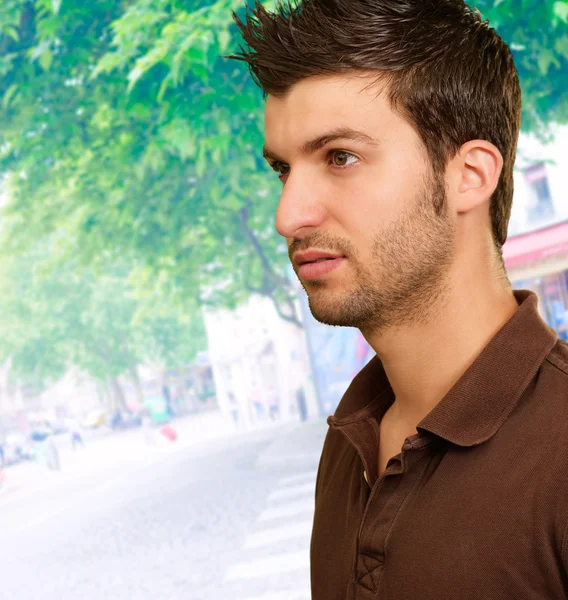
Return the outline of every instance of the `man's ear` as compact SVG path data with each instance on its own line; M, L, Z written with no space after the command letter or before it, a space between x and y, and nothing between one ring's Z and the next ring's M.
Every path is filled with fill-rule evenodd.
M498 148L491 143L484 140L472 140L463 145L453 159L449 162L446 173L453 206L458 214L466 213L489 201L497 187L503 166L503 158Z

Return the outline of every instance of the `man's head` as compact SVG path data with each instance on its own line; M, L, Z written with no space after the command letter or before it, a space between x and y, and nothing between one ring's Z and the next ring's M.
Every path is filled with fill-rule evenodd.
M520 119L520 88L511 53L499 36L460 0L313 0L267 13L259 4L238 24L248 47L240 55L267 96L265 156L284 182L276 223L278 231L288 240L291 262L307 292L314 317L329 324L384 327L419 318L419 303L443 293L451 263L467 240L485 235L492 237L494 260L499 263L507 232L513 192L513 170ZM312 248L345 258L318 266L301 266L302 262L315 256L301 254Z

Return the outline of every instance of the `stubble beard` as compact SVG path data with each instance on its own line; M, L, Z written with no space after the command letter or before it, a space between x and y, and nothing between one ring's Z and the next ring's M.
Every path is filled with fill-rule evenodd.
M443 177L431 176L414 206L386 229L377 233L373 244L371 265L358 263L356 254L349 256L346 266L351 272L348 279L356 281L354 288L330 292L325 281L315 281L304 287L308 295L309 307L315 319L327 325L359 328L363 331L369 330L378 331L408 326L425 325L433 318L450 289L449 274L454 254L455 227L448 210Z

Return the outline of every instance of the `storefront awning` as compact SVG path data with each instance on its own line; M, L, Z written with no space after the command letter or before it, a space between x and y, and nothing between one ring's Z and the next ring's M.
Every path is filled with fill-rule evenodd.
M507 270L544 261L547 262L554 257L568 254L568 220L540 230L509 238L503 249L503 254Z

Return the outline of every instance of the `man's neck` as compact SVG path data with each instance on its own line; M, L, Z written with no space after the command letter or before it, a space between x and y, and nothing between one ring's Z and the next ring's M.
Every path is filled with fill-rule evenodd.
M443 398L471 365L490 341L519 308L510 288L502 283L490 282L485 287L465 285L449 292L438 307L434 307L428 324L415 327L406 327L373 334L363 333L381 360L396 398L390 410L390 418L414 428Z

